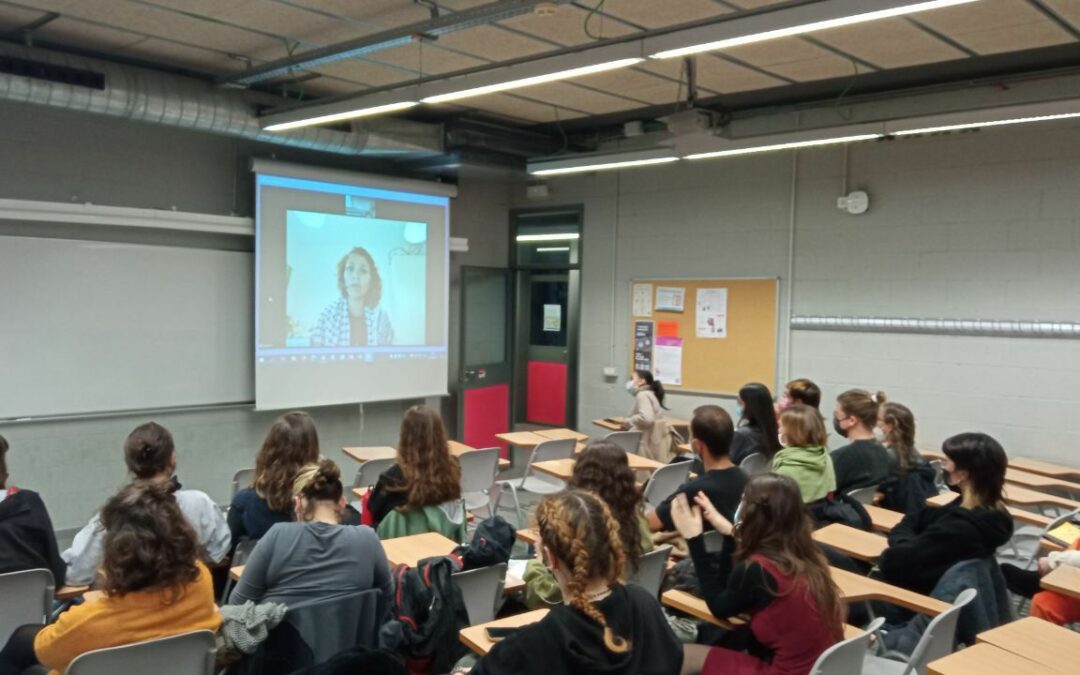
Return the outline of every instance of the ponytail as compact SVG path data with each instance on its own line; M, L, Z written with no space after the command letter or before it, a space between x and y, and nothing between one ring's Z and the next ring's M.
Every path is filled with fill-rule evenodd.
M662 409L669 409L664 405L665 393L664 387L660 381L656 380L651 372L647 370L639 370L634 371L646 384L648 388L652 391Z

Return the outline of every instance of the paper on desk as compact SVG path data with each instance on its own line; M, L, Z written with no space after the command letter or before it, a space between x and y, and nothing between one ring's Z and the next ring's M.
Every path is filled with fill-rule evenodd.
M526 565L527 565L528 561L527 559L512 559L508 561L507 575L521 579L524 577Z

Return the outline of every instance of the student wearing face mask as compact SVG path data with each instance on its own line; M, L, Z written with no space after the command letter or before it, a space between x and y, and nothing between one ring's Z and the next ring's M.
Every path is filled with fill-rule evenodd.
M836 489L842 493L861 488L875 486L886 480L890 475L888 454L883 445L877 441L873 431L877 423L879 406L885 402L885 395L881 391L875 394L859 389L851 389L837 397L833 417L833 429L850 442L831 453L836 477Z
M941 448L946 457L944 466L949 486L961 493L956 500L944 507L925 506L915 513L908 515L889 534L889 547L882 555L879 565L883 578L890 583L924 594L930 593L941 577L952 565L965 560L989 557L1012 537L1013 521L1004 504L1002 495L1008 461L1004 449L994 438L982 433L963 433L947 439Z
M783 394L778 400L775 407L775 412L778 420L783 410L789 406L796 404L802 404L814 409L820 414L821 390L813 381L805 378L798 378L787 383Z
M779 440L783 447L772 460L772 471L777 474L789 476L798 484L804 503L809 504L825 498L836 489L834 468L829 454L825 446L827 438L825 427L817 410L801 404L786 407L781 415Z
M639 431L642 435L639 454L658 461L667 462L672 458L672 445L668 426L663 416L665 392L662 384L653 377L652 373L646 370L635 370L626 385L627 391L634 396L634 406L627 416L623 426L625 430Z
M925 505L927 499L938 493L934 470L919 454L915 446L915 422L913 414L906 406L893 402L887 402L880 407L878 423L874 430L876 439L883 443L888 454L891 478L879 485L878 504L882 507L908 514L918 511Z
M769 460L781 449L777 437L777 422L772 406L772 397L768 388L762 383L750 383L743 386L738 393L737 426L732 444L731 459L737 465L751 455L757 453Z

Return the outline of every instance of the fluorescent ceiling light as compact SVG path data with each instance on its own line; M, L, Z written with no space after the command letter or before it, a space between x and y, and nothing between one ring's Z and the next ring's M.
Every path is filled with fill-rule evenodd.
M878 133L871 133L831 138L764 145L739 148L687 155L684 159L693 160L726 157L775 151L830 145L877 139L884 135Z
M566 241L577 240L581 237L579 233L546 233L542 234L524 234L516 236L516 242L522 242L553 241Z
M334 122L404 110L418 105L417 101L401 101L398 102L324 115L303 119L275 124L265 127L265 131L284 131L297 128Z
M931 0L898 7L855 14L849 16L817 21L699 44L662 51L652 54L650 58L661 59L680 57L703 52L712 51L802 34L889 18L936 9L975 2L980 0Z
M422 103L433 104L441 103L508 90L515 89L572 78L619 69L643 62L644 58L626 58L618 60L528 77L436 95L426 97L422 99Z
M530 174L536 176L547 176L599 171L669 163L679 161L679 157L673 156L664 156L655 158L631 160L613 161L575 166L568 166L557 168L529 170Z
M568 252L571 248L567 246L565 247L537 247L535 250L538 252Z
M963 123L893 131L890 135L901 136L935 133L989 127L1035 122L1048 121L1075 118L1080 118L1080 112L1066 113L996 120L981 122Z

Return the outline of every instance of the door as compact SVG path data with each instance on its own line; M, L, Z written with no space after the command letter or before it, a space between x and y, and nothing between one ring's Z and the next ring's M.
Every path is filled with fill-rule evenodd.
M528 423L563 427L575 425L575 352L577 324L577 290L578 270L558 270L546 271L519 271L519 336L525 338L518 343L524 343L522 358L524 372L520 373L525 383L524 410L519 409L518 418Z
M462 270L461 293L461 344L459 385L460 397L458 427L462 432L462 441L467 445L479 448L499 446L506 457L507 445L495 438L495 434L509 431L511 427L510 417L512 369L512 355L510 329L512 277L508 269L463 266Z

